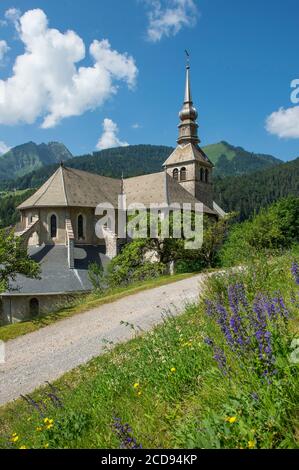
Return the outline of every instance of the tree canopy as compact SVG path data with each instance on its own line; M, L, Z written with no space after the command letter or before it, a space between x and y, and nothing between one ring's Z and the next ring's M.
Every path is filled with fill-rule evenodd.
M26 276L35 278L38 277L40 270L39 265L28 256L26 248L23 246L22 241L14 236L13 232L1 229L0 232L0 293L8 289L10 281L14 281L18 273Z

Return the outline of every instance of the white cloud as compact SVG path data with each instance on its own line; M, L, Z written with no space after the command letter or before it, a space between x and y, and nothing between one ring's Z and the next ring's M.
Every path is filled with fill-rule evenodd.
M101 150L114 147L121 147L130 145L126 142L123 142L119 140L118 136L118 132L119 130L117 124L112 121L111 119L105 118L103 122L103 133L98 142L96 148L99 150Z
M132 129L134 129L136 130L142 128L142 125L138 123L134 123L133 125L132 123L132 127L131 125Z
M19 25L19 20L21 16L21 12L19 9L15 8L11 8L5 11L5 18L9 21L13 22L16 28L17 30Z
M276 135L281 138L299 138L299 105L294 107L285 109L281 108L277 111L272 113L266 120L266 128L269 133Z
M6 153L10 150L10 146L9 148L3 141L0 141L0 156Z
M138 70L132 57L126 53L122 54L112 49L108 40L94 40L90 46L89 53L94 64L90 67L76 66L87 56L83 40L73 31L62 33L56 29L49 29L47 16L40 8L28 11L18 19L18 12L12 12L8 15L16 24L16 28L25 49L24 54L18 56L13 67L13 75L6 80L0 80L0 124L34 123L38 118L43 117L42 128L50 128L56 126L62 119L72 116L77 116L101 106L108 98L117 93L118 88L116 82L123 81L131 88L135 85Z
M6 41L4 40L0 40L0 62L2 61L5 55L8 51L9 50L9 46L8 46Z
M159 42L164 36L168 37L176 35L183 27L192 27L196 24L199 13L194 0L144 0L151 10L148 12L149 23L147 31L147 37L152 42Z

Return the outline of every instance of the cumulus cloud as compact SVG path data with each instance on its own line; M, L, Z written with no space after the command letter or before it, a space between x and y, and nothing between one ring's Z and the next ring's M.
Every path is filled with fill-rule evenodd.
M0 40L0 64L1 62L8 51L9 50L9 46L8 46L6 41L4 40Z
M117 124L110 119L106 118L105 118L103 122L103 133L98 142L96 148L99 150L101 150L114 147L121 147L130 145L126 142L122 142L118 137L118 134L119 130Z
M277 111L272 113L266 120L266 128L269 133L276 135L281 138L299 138L299 105L291 108L281 108Z
M131 127L136 130L142 128L142 125L138 123L133 123Z
M18 34L25 47L24 54L18 56L13 67L13 75L6 80L0 80L0 124L34 123L41 116L43 120L41 127L46 128L54 127L63 119L72 116L77 116L101 106L107 99L116 94L118 89L117 82L121 81L131 88L135 85L138 70L132 57L125 53L121 53L112 49L108 40L94 40L90 46L89 51L93 64L90 68L76 65L86 57L86 49L83 41L73 30L62 33L56 29L48 28L48 19L42 9L28 10L24 15L19 16L17 10L5 15L15 23Z
M183 27L192 27L196 24L198 16L198 10L194 0L144 0L149 8L148 19L149 19L149 23L147 31L147 37L152 42L159 42L164 36L168 37L176 35Z
M9 21L11 21L15 26L17 30L19 26L19 23L18 23L21 16L21 12L19 9L15 8L11 8L5 11L5 18Z
M6 153L10 150L10 146L9 148L3 141L0 141L0 156Z

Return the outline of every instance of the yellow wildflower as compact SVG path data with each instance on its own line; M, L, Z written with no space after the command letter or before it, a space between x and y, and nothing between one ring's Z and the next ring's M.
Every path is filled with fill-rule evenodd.
M48 448L49 447L49 443L46 443L44 446L44 448Z
M18 448L20 449L26 449L28 448L24 445L23 445Z
M237 417L235 416L231 417L228 417L224 420L230 423L231 424L235 423L235 422L237 419Z
M42 428L43 427L40 426L36 427L36 431L39 432L43 431L42 430Z
M251 449L255 447L255 442L251 440L249 441L248 442L248 448Z
M141 385L138 383L134 383L133 387L135 388L133 389L136 389Z
M11 442L15 443L19 440L19 436L15 433L12 435Z
M52 428L53 426L53 424L51 423L47 425L46 428L48 430Z
M137 395L140 396L142 395L142 391L138 391Z
M176 371L176 368L174 367L173 367L169 370L173 373L177 372Z
M44 421L45 424L53 424L54 420L53 422L53 419L45 418Z

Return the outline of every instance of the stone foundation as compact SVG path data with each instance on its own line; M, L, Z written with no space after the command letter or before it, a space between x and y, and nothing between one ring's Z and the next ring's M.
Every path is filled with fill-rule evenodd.
M48 295L23 295L7 296L7 295L0 297L0 324L5 325L5 324L14 323L31 319L51 313L53 313L63 307L76 298L80 294L54 294Z

